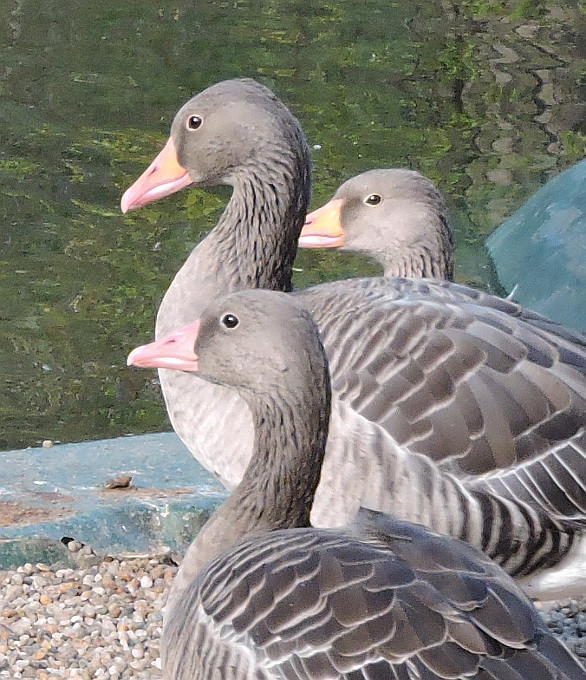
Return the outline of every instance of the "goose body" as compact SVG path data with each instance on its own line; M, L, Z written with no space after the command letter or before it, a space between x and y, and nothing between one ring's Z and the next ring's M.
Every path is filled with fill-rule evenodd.
M161 646L163 671L167 680L206 680L212 678L387 679L584 680L586 675L576 659L553 636L513 580L481 552L464 543L374 511L361 509L350 524L340 529L317 529L309 527L309 510L324 456L330 401L327 363L313 319L295 298L279 293L252 289L214 301L197 322L130 354L128 363L143 366L165 366L199 373L206 379L235 387L247 401L254 421L255 436L251 460L237 489L205 526L188 551L174 583L166 609Z
M485 550L512 575L527 576L568 559L573 565L586 515L586 338L502 299L445 280L378 278L327 283L294 294L310 311L318 325L330 363L333 388L332 411L326 456L311 512L314 526L343 526L361 506L392 513L465 540ZM291 268L309 199L310 169L307 148L297 121L268 89L247 79L222 82L195 96L177 113L166 148L123 197L122 210L138 207L191 183L232 185L234 194L214 230L195 248L165 294L157 319L158 338L192 321L216 295L248 287L291 291ZM161 383L172 425L194 455L231 489L242 479L252 451L254 431L251 413L240 395L221 385L201 381L196 375L161 369Z
M344 529L285 529L244 541L216 559L186 587L177 605L167 615L162 641L163 667L169 680L195 680L201 678L289 678L303 680L327 678L399 680L403 678L505 680L584 680L586 675L578 662L553 636L530 603L497 566L467 545L372 511L362 511L357 522Z

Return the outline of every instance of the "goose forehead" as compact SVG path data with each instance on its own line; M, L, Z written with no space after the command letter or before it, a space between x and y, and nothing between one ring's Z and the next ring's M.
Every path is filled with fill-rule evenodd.
M183 125L184 120L191 115L200 115L205 119L212 115L219 116L231 111L235 111L245 106L246 102L241 102L236 99L221 96L221 94L209 95L203 93L191 99L182 106L177 113L174 120L174 125Z
M209 318L220 318L227 313L231 313L240 316L242 320L258 324L266 324L275 328L275 332L292 325L298 318L307 319L309 315L305 308L290 295L283 293L258 289L236 292L216 301L209 306L203 316Z
M373 193L377 193L386 198L399 197L404 198L406 192L419 193L424 187L426 192L434 186L432 182L418 172L404 169L381 169L363 173L349 180L342 185L335 195L340 198L363 198Z
M276 100L277 98L268 88L252 79L246 78L239 78L222 81L212 85L193 97L211 97L218 96L224 98L251 97L261 99L269 99Z
M253 81L234 80L221 82L206 89L195 95L184 104L177 113L177 117L190 113L207 113L245 106L251 108L264 109L281 108L279 100L272 92L262 85Z

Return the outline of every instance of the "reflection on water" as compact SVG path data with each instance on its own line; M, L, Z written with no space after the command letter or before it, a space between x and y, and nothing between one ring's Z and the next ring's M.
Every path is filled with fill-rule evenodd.
M155 309L170 279L200 235L214 223L228 193L224 190L186 192L124 217L118 210L119 195L161 147L174 111L190 94L226 77L252 75L277 91L299 116L315 150L315 204L325 201L341 181L368 168L394 165L418 168L435 179L446 193L457 232L458 279L489 288L493 276L482 244L485 236L547 179L584 156L584 84L579 80L583 71L584 20L572 2L442 2L389 3L382 0L333 2L232 0L228 2L127 3L56 0L41 3L7 0L0 6L0 182L2 187L0 231L0 411L2 418L0 448L31 445L45 438L71 441L168 427L155 379L123 366L128 349L151 338ZM331 253L302 252L298 285L375 269L362 260Z

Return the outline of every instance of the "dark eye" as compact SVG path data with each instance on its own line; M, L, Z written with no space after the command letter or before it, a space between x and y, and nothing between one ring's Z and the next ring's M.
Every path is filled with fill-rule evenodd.
M187 121L187 128L191 130L195 130L199 128L203 122L201 117L197 115L190 115Z
M364 201L365 203L372 206L379 204L382 200L380 195L376 194L372 194L365 198Z
M229 313L222 316L221 322L226 328L231 329L235 328L239 323L239 319L233 314Z

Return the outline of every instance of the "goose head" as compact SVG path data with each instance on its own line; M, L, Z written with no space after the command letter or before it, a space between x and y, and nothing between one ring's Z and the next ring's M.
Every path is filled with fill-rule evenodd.
M308 311L292 297L284 293L255 289L231 294L212 302L198 320L152 343L138 347L128 355L128 366L167 368L196 373L208 381L233 387L242 392L272 394L284 391L302 394L309 384L318 382L317 391L326 389L327 362L316 326Z
M121 201L122 212L138 208L193 184L209 186L223 184L236 185L241 177L270 170L272 165L280 167L290 165L289 180L295 180L294 173L305 174L301 180L309 182L309 157L304 137L297 120L270 90L252 79L243 78L224 81L209 87L193 97L180 108L172 123L170 137L164 147L151 164L124 194Z
M364 254L382 264L387 276L433 276L449 279L453 278L453 237L448 225L443 197L433 182L416 171L401 169L379 169L363 173L342 184L328 203L307 215L298 245L307 248L339 248Z

